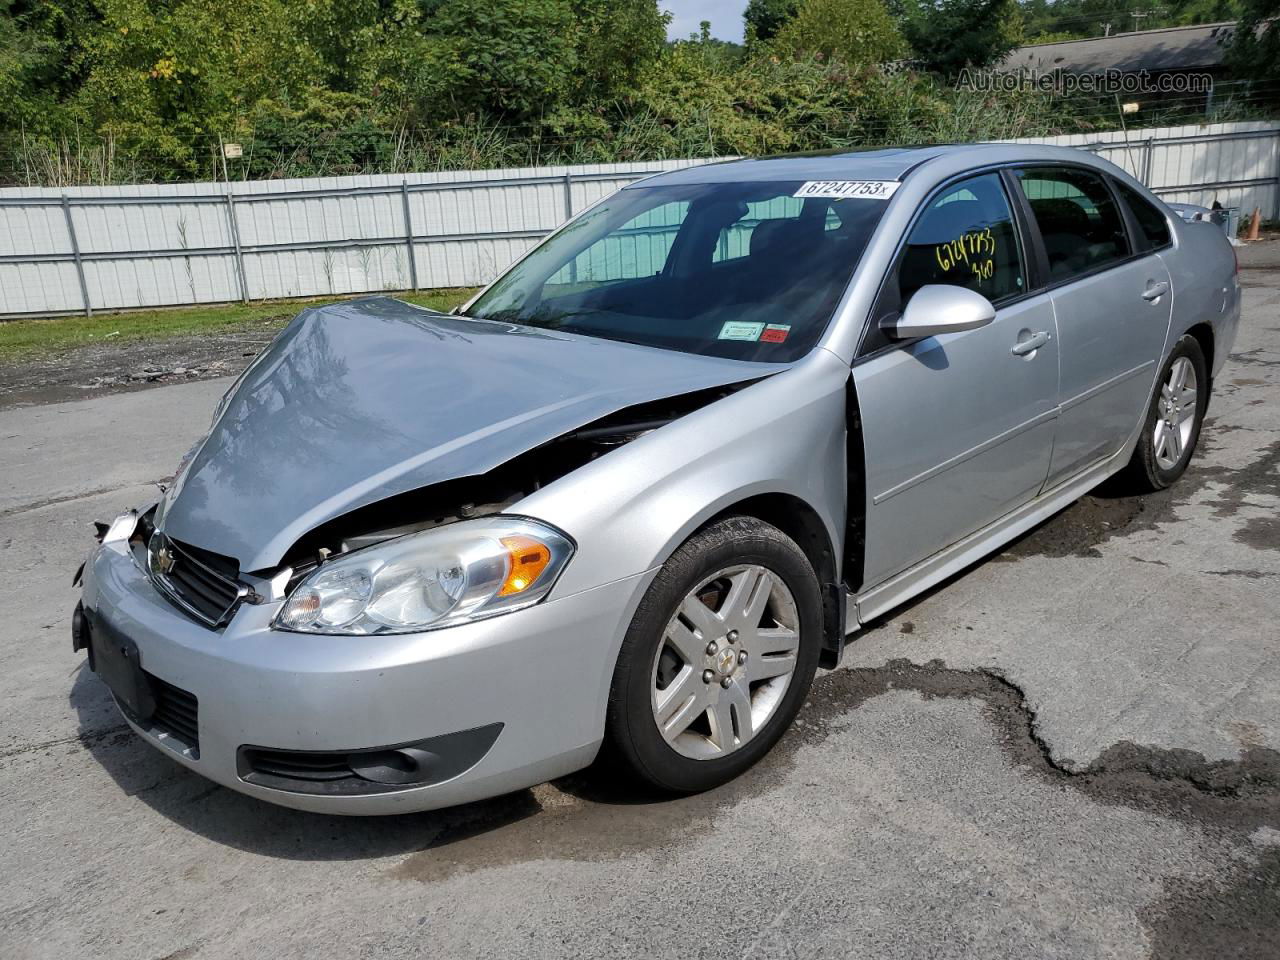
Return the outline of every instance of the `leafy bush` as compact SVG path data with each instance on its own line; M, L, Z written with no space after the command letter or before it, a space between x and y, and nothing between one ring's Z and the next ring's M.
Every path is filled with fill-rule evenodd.
M882 0L806 0L793 16L781 27L772 43L776 51L801 55L818 55L831 59L839 59L851 65L874 65L900 58L906 54L907 47Z
M1228 46L1227 59L1236 74L1249 80L1259 98L1272 105L1280 104L1280 0L1243 0L1242 16Z
M1023 21L1018 0L902 0L904 34L915 56L927 69L948 78L953 77L964 67L985 68L995 64L1023 41Z
M1016 42L1021 19L1049 28L1062 5L1093 11L1097 0L893 0L752 0L747 9L748 41L745 47L702 36L670 44L657 0L285 0L0 0L0 180L58 184L231 177L252 178L638 160L1037 135L1115 126L1114 106L1096 97L1068 103L1043 94L982 94L955 90L940 79L960 64L985 64ZM1232 54L1239 69L1264 78L1258 88L1275 93L1276 30L1255 40L1238 39ZM1168 0L1184 16L1206 15L1238 0ZM1247 0L1256 24L1275 15L1277 0ZM930 70L887 72L882 63L908 57ZM221 143L242 143L243 158L222 160Z

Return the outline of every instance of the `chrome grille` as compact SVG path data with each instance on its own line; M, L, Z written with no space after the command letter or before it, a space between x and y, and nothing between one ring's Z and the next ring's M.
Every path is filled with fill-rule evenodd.
M233 561L179 542L157 531L148 543L148 567L150 578L163 595L189 616L215 628L225 625L250 589L236 579L237 568Z

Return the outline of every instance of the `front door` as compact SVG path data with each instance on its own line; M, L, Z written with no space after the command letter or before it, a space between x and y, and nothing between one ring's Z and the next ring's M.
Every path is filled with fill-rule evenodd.
M1171 276L1158 253L1133 254L1148 244L1127 236L1122 213L1106 181L1097 172L1083 168L1046 166L1016 169L1015 177L1026 196L1043 241L1059 335L1061 408L1048 482L1050 487L1119 452L1144 415L1170 322Z
M1026 263L1001 177L992 172L947 185L926 202L872 317L874 323L895 315L921 285L939 283L961 284L982 293L998 308L994 322L975 330L895 343L873 328L853 369L865 449L866 509L864 589L875 585L997 519L1036 496L1045 481L1051 455L1058 390L1058 344L1049 294L1028 295Z

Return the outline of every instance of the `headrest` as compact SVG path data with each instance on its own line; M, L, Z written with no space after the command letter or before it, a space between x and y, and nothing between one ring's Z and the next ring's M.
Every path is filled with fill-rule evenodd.
M764 254L779 255L794 252L811 244L820 235L819 231L797 219L766 219L757 224L750 234L749 255L756 256Z
M1067 230L1087 230L1090 223L1089 216L1079 203L1067 198L1056 197L1031 200L1031 206L1038 222L1044 232L1063 232Z

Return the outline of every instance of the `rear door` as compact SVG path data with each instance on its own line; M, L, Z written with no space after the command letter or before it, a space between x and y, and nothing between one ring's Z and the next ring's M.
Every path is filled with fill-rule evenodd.
M1033 237L1044 263L1058 328L1060 367L1059 401L1061 409L1047 485L1052 486L1119 452L1145 412L1168 330L1172 297L1170 275L1162 259L1136 227L1131 227L1106 177L1085 167L1046 165L1016 168L1014 175L1038 231Z
M924 205L882 290L854 372L865 446L866 511L864 588L873 586L1015 509L1036 495L1045 480L1051 453L1058 386L1058 357L1052 305L1048 293L1033 294L1013 208L999 173L989 172L945 185ZM893 321L919 287L939 283L965 286L984 294L997 308L995 320L982 328L910 341L891 341L880 326ZM1043 345L1028 350L1032 338Z

